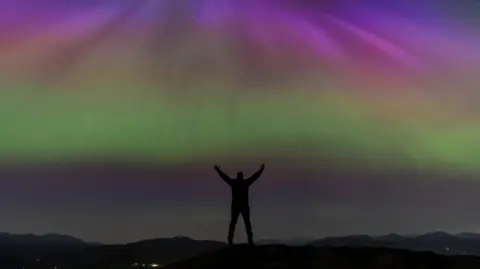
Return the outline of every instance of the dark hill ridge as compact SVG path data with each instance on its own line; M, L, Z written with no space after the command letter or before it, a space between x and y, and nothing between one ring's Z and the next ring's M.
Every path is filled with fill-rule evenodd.
M404 236L397 234L389 234L380 236L357 235L338 237L331 237L313 241L308 238L300 238L289 240L258 240L258 246L252 250L241 245L231 249L223 242L204 240L195 240L182 236L167 238L144 240L132 243L117 245L105 245L97 246L69 236L51 234L45 236L0 234L0 269L7 268L29 268L39 269L56 267L66 269L112 269L135 268L134 264L147 268L149 264L168 265L184 261L187 268L196 268L187 261L195 256L199 264L213 262L212 268L227 263L232 259L237 262L233 265L228 267L242 266L243 259L256 264L258 259L260 264L285 264L284 268L291 268L291 259L300 259L299 264L307 268L312 264L333 264L339 269L344 265L340 259L344 258L353 260L358 259L373 263L380 263L393 259L400 264L406 263L402 259L418 259L423 260L426 254L437 259L444 260L447 264L459 261L465 269L470 263L468 254L480 256L480 235L473 233L449 234L442 232L434 232L429 234ZM408 251L431 252L430 254L420 253L422 257ZM448 254L443 259L432 253L443 255ZM351 267L371 269L376 267ZM309 247L300 246L308 243ZM466 258L455 256L460 254ZM22 264L19 267L13 264ZM251 267L256 265L245 265Z
M221 249L227 245L225 243L205 240L194 240L187 237L177 237L173 238L168 238L145 240L124 245L107 245L89 249L81 255L81 259L87 260L92 257L100 257L104 260L106 264L110 261L114 261L123 264L129 261L144 263L153 263L166 264L195 256L204 252Z
M187 237L177 237L173 238L166 238L146 240L136 242L122 245L108 245L89 247L77 252L66 255L54 255L47 257L49 264L57 264L59 268L78 269L88 268L93 269L111 269L134 268L136 263L139 267L146 268L142 265L156 264L163 265L169 264L200 255L209 252L225 248L226 244L221 242L202 240L194 240Z
M164 267L164 269L222 269L226 268L237 269L268 269L272 268L310 269L318 268L327 269L429 269L480 269L480 257L468 256L444 256L428 252L413 252L406 250L379 248L362 248L330 247L316 248L311 246L297 247L292 247L279 245L250 247L246 245L239 245L203 255Z

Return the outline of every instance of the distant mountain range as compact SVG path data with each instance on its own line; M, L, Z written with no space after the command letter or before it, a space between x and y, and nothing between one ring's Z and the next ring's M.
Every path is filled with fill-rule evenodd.
M259 245L280 245L295 246L299 246L306 245L315 240L315 238L307 237L298 237L300 238L283 239L285 240L275 239L262 239L257 241L258 246Z
M0 233L0 256L15 256L21 258L26 258L33 259L59 253L60 254L72 252L73 253L87 247L98 245L98 243L90 243L74 237L66 235L54 234L39 235L27 234L18 234Z
M467 233L451 234L443 232L434 232L425 234L412 236L405 236L397 234L391 234L380 236L356 235L337 237L330 237L312 241L307 244L318 247L329 246L364 247L384 247L402 249L406 249L414 251L429 251L446 255L476 255L480 256L480 234L474 233Z
M0 233L0 244L27 244L31 245L42 244L52 244L75 245L84 245L89 244L82 240L69 235L53 234L40 235L28 234L20 234Z
M154 239L125 244L111 245L102 245L98 243L90 243L71 236L55 234L41 235L14 235L0 232L0 268L17 268L11 264L28 264L30 268L51 268L55 267L75 269L86 268L131 268L137 266L142 267L152 264L165 265L174 263L200 255L217 251L226 247L225 243L216 241L204 240L194 240L190 238L181 236L169 238ZM444 232L434 232L420 235L409 235L389 234L381 236L355 235L318 239L306 238L296 238L288 240L258 240L257 245L283 246L307 246L316 248L341 247L403 249L413 251L427 251L445 255L473 255L480 256L480 234L472 233L449 234Z
M288 240L260 240L257 244L264 245L280 244L290 246L294 246L309 245L319 247L333 246L338 247L383 247L412 250L413 251L429 251L445 255L476 255L480 256L480 233L471 233L467 232L454 234L450 234L445 232L434 232L430 233L415 235L402 235L393 233L379 236L359 235L353 235L333 237L328 237L320 239L313 239L303 238Z

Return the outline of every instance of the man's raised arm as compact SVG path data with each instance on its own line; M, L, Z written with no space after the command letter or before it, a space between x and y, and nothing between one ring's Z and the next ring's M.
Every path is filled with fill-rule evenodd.
M249 178L246 180L250 183L248 184L251 185L260 177L264 170L265 166L266 165L262 164L259 170L255 173Z
M215 165L214 168L220 176L227 184L231 185L231 183L232 179L226 174L222 171L218 165Z

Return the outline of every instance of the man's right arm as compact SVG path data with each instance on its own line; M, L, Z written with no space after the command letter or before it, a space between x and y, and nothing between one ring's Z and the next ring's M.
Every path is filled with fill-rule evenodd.
M229 178L227 174L222 171L218 165L215 165L214 168L222 179L228 184L231 185L232 178L231 180L230 176Z

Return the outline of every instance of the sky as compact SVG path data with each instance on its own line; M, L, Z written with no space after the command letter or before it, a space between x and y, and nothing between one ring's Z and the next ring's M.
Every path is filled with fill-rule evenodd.
M252 222L256 238L318 237L349 234L418 233L439 230L450 231L480 231L480 216L476 207L480 200L480 114L478 97L480 62L480 5L478 1L398 1L216 0L8 0L0 2L0 179L0 211L6 218L0 225L0 230L13 233L65 233L91 241L120 243L149 238L185 235L200 239L225 240L228 226L230 190L212 170L216 163L232 176L241 171L252 175L262 163L266 164L265 173L251 189ZM237 234L243 239L243 224L240 219Z

